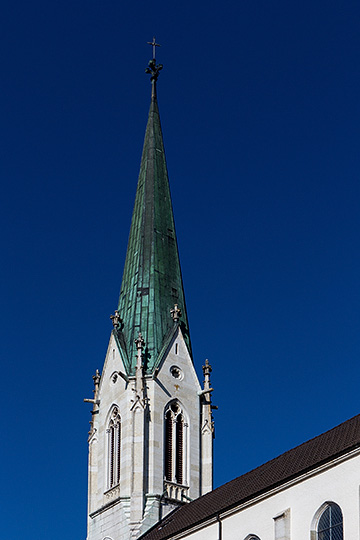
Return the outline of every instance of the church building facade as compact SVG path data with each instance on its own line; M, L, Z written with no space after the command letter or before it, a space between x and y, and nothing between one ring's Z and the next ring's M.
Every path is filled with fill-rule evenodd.
M218 488L213 491L213 426L210 379L211 367L206 359L203 368L204 380L201 386L194 368L186 308L156 91L157 80L162 66L156 63L154 38L153 57L146 71L151 77L151 101L119 301L112 319L113 327L102 372L94 375L94 399L84 400L93 404L89 444L87 540L258 540L360 540L360 415L305 443Z

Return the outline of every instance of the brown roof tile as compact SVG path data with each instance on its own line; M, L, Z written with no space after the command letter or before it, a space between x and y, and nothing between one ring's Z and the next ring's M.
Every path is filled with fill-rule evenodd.
M209 493L177 509L168 515L143 535L141 540L164 540L189 528L199 524L215 516L219 513L245 502L250 499L282 484L360 446L360 415L357 415L336 427L292 449L251 471L221 486Z

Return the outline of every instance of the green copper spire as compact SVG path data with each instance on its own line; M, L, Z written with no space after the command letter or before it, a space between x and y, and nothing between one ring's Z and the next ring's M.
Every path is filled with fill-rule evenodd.
M144 143L135 201L118 307L118 317L122 319L120 324L115 326L115 334L122 351L129 375L134 372L136 361L136 347L134 342L140 331L145 341L145 356L144 361L146 373L151 373L160 361L177 326L181 327L191 355L190 340L181 272L163 141L156 95L156 82L162 65L156 65L155 58L149 62L146 72L151 74L152 96ZM181 309L181 318L177 315Z

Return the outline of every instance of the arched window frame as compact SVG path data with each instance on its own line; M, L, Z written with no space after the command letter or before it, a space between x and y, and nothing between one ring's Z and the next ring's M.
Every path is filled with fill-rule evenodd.
M164 411L164 477L165 481L184 486L188 484L187 477L187 467L188 426L187 416L180 402L174 400L167 405Z
M121 459L121 419L119 410L117 406L114 406L111 411L109 416L108 425L106 432L107 436L107 488L110 489L118 485L120 481Z
M311 540L343 540L344 536L343 531L343 515L341 507L336 503L332 501L327 501L316 512L312 521L311 534L310 536ZM329 512L329 527L325 529L321 528L322 526L321 521L324 516L326 512ZM337 523L333 522L332 515L335 509L340 512L341 520Z

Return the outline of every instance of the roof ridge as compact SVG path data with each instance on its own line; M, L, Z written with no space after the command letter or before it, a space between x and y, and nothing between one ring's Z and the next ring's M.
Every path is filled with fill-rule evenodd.
M253 469L233 479L171 513L142 536L151 540L163 540L176 533L192 527L212 518L218 514L235 507L242 503L285 483L319 466L360 446L360 413L330 429L294 447ZM169 529L161 533L161 529L169 525ZM336 438L332 434L336 434Z
M295 446L273 458L239 476L223 485L218 487L221 487L229 483L237 478L244 476L253 472L267 464L269 464L286 455L287 455L297 449L302 447L315 440L325 436L327 434L338 429L343 425L352 421L358 416L360 419L360 414L357 414L341 423L318 435L307 440L300 444Z
M268 464L270 464L274 462L280 458L305 445L337 429L342 425L347 423L353 420L357 417L360 417L360 414L358 414L330 429L300 444L295 446L288 450L261 464L254 468L247 471L217 487L209 493L214 493L219 490L234 482L240 478L243 478ZM192 502L198 501L203 498L208 496L210 494L206 493L197 498Z

